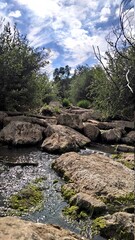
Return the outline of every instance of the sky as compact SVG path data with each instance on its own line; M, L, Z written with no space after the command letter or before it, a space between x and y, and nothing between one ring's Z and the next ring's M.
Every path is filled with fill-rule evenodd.
M39 47L40 48L44 47L48 49L50 53L49 59L50 63L48 70L51 74L54 68L69 65L73 70L76 66L88 64L92 66L98 62L94 55L93 50L93 46L98 46L103 54L107 49L107 45L105 38L114 26L118 23L119 15L119 7L122 0L105 0L107 1L99 0L0 0L0 16L5 18L12 24L17 23L17 27L22 34L27 35L30 45L35 48Z

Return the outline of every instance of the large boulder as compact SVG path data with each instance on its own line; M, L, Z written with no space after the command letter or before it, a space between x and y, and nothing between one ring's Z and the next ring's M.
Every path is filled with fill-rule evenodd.
M112 129L101 132L101 138L103 142L111 143L115 143L120 142L121 138L122 138L123 130L124 129L119 128L115 128L113 129Z
M134 186L134 176L133 171L129 169L122 164L115 161L108 157L101 155L96 154L86 155L81 155L77 153L71 152L62 155L54 161L53 167L58 173L64 176L72 182L70 186L78 193L85 193L86 195L83 195L83 200L86 196L86 203L88 200L88 195L90 196L89 201L94 207L94 201L90 200L90 197L93 197L99 200L104 202L104 200L109 201L109 199L116 199L121 197L124 198L129 194L133 192ZM101 208L103 208L103 204L101 204Z
M89 139L80 133L66 126L58 125L50 125L46 128L45 133L47 138L46 138L42 144L41 148L46 151L59 153L73 150L76 151L80 148L81 148L90 143L90 139Z
M63 135L60 133L53 133L50 137L46 138L42 144L41 149L51 153L60 153L72 151L72 150L77 151L79 150L79 147L76 142L73 138L67 135Z
M58 123L58 124L68 126L72 128L77 130L81 130L83 129L83 125L82 120L80 116L80 115L75 114L63 113L64 114L60 114L57 119Z
M90 123L84 123L84 129L83 127L84 133L84 135L88 137L88 139L89 137L91 141L96 141L98 138L100 134L100 131L97 127Z
M126 144L129 144L134 145L135 143L135 131L130 131L126 136L122 138L122 142Z
M43 137L44 128L36 124L32 124L27 122L13 121L12 121L5 127L1 130L0 135L0 142L8 144L17 145L34 145L42 141Z
M84 237L82 238L74 233L73 233L69 231L65 230L58 226L49 225L40 223L36 223L28 221L25 221L15 217L3 217L5 218L0 218L0 239L3 240L28 240L74 240L80 240L85 239Z

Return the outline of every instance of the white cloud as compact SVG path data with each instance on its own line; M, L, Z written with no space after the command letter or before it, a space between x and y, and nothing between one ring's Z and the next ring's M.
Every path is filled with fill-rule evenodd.
M36 15L43 18L46 17L46 18L48 17L52 17L57 13L60 11L60 5L58 4L59 0L50 0L46 2L47 1L41 0L16 0L18 3L24 5L28 8Z
M111 10L109 6L104 6L101 11L100 16L100 22L106 22L107 21L109 16L111 12Z
M18 10L14 11L11 11L8 16L11 17L17 18L21 17L21 12Z
M0 2L0 10L1 10L7 7L7 2L3 3L4 2Z
M42 0L14 0L25 7L29 10L31 17L31 21L29 27L28 35L27 36L32 46L37 47L43 46L45 44L55 41L62 48L64 53L61 58L64 63L74 66L82 63L86 61L90 56L93 57L92 45L98 45L103 53L106 49L106 45L105 36L107 35L107 31L101 32L103 31L95 28L96 23L101 22L99 23L106 22L111 13L111 4L117 6L122 0L113 0L113 4L111 0L106 0L106 3L99 0L60 0L50 0L46 1ZM55 55L55 60L57 59L58 55ZM53 63L53 57L50 62Z

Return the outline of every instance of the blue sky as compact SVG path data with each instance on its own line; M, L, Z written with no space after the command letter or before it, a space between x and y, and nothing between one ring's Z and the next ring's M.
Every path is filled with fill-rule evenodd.
M94 56L92 46L98 46L103 54L107 48L107 45L105 39L106 35L110 32L111 28L118 22L119 12L119 7L121 0L105 0L107 1L99 0L29 0L0 0L0 16L5 17L12 24L16 22L19 29L22 34L26 34L31 46L35 47L45 47L51 50L50 55L50 64L48 68L48 71L52 72L55 67L58 67L68 65L74 69L77 65L84 64L92 65L96 63L96 60Z

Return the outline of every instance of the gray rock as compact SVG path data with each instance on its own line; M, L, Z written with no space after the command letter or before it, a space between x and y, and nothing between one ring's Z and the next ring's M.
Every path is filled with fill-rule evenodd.
M105 223L104 228L103 226L100 230L101 237L102 236L108 239L113 238L120 240L134 240L134 234L135 225L134 218L134 214L132 214L124 212L117 212L112 215L108 215L103 218L105 221Z
M42 240L61 240L65 239L76 240L85 240L85 238L77 235L76 234L69 231L65 230L58 226L49 225L40 223L36 223L28 221L25 221L15 217L2 217L4 218L0 218L0 239L5 240L12 240L10 239L17 240Z
M120 142L121 138L122 138L123 130L124 129L119 128L115 128L113 129L112 129L101 132L101 138L103 142L111 143L115 143Z
M80 116L80 115L75 114L63 113L64 114L60 114L57 119L58 123L58 124L68 126L72 128L77 130L81 130L83 129L83 125L82 120Z
M90 140L86 137L73 129L70 128L70 127L59 125L50 125L46 128L45 133L46 137L47 137L42 144L41 148L46 151L53 152L62 152L69 151L73 150L76 151L80 148L84 147L86 144L90 143Z
M116 151L125 152L134 152L135 150L133 146L126 145L124 144L120 144L122 145L117 145L116 150Z
M58 172L63 172L63 174L68 176L70 181L75 185L72 185L77 192L81 192L99 199L99 196L105 198L112 198L120 196L124 196L129 193L133 192L134 188L134 176L133 171L129 169L122 164L117 162L106 156L96 154L86 155L80 155L77 153L71 152L69 153L62 154L59 158L54 161L53 168Z
M126 144L129 144L134 145L135 141L135 131L130 131L126 136L122 138L122 142Z
M1 130L0 135L0 142L15 145L34 145L42 141L43 137L44 128L36 124L32 124L28 122L12 121L5 127Z
M96 141L98 138L100 134L100 130L95 126L89 123L84 123L84 129L83 127L84 133L84 135L88 137L88 139L89 137L91 141Z
M105 212L106 208L106 205L99 199L98 199L95 197L91 195L84 193L80 192L75 195L75 196L70 199L70 204L73 205L77 205L81 211L82 210L83 210L90 213L92 216L97 215L98 215Z

